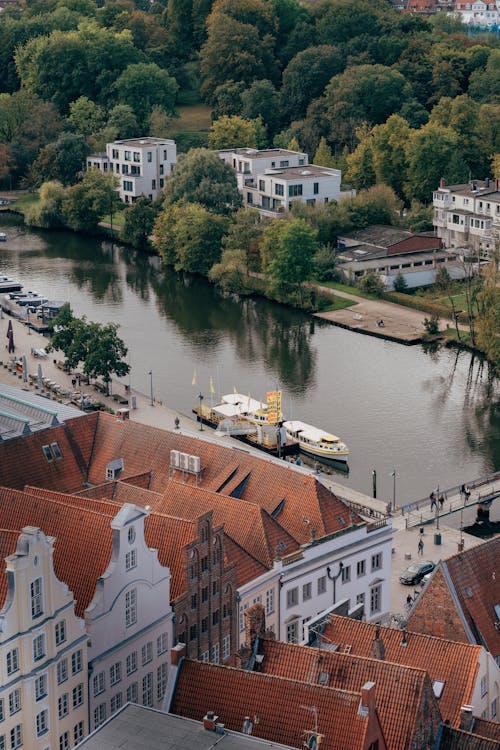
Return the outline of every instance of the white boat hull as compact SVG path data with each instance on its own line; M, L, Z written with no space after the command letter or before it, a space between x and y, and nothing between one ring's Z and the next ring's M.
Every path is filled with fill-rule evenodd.
M349 455L349 451L335 451L327 450L312 446L309 444L304 444L299 441L299 448L302 453L321 460L328 460L338 462L346 463Z

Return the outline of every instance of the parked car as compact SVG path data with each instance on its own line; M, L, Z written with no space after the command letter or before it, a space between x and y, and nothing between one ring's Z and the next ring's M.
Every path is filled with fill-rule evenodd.
M435 563L428 561L418 562L413 563L401 573L399 578L400 582L406 585L413 585L421 581L425 576L433 571L435 567Z

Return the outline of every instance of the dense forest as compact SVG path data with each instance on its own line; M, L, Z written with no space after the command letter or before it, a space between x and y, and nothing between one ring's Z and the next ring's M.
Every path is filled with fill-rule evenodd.
M458 21L442 14L428 20L394 10L387 0L326 0L313 4L291 0L118 0L97 4L89 0L21 0L20 6L0 13L0 178L4 186L38 186L47 179L74 184L87 152L102 150L107 140L148 134L166 136L175 130L175 107L201 101L210 107L215 122L208 145L215 147L239 145L297 145L317 161L342 168L346 180L359 190L384 181L403 201L427 201L440 176L451 182L495 175L500 149L500 45L493 35L467 36ZM193 142L186 141L185 147L207 145L203 135Z

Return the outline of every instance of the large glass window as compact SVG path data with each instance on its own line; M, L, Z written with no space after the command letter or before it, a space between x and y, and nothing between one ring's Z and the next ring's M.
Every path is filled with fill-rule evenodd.
M31 582L30 587L31 609L31 613L33 619L43 614L43 598L42 579L38 578Z

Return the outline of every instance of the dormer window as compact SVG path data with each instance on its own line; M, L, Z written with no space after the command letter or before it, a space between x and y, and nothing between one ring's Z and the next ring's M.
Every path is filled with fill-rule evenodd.
M124 467L124 463L122 458L120 458L109 462L106 467L106 480L112 481L117 478Z
M440 680L434 680L432 685L434 694L438 701L441 697L445 686L445 682Z
M43 445L42 450L46 458L47 462L53 462L54 460L58 460L62 458L62 453L59 446L57 442L55 442L48 445Z

